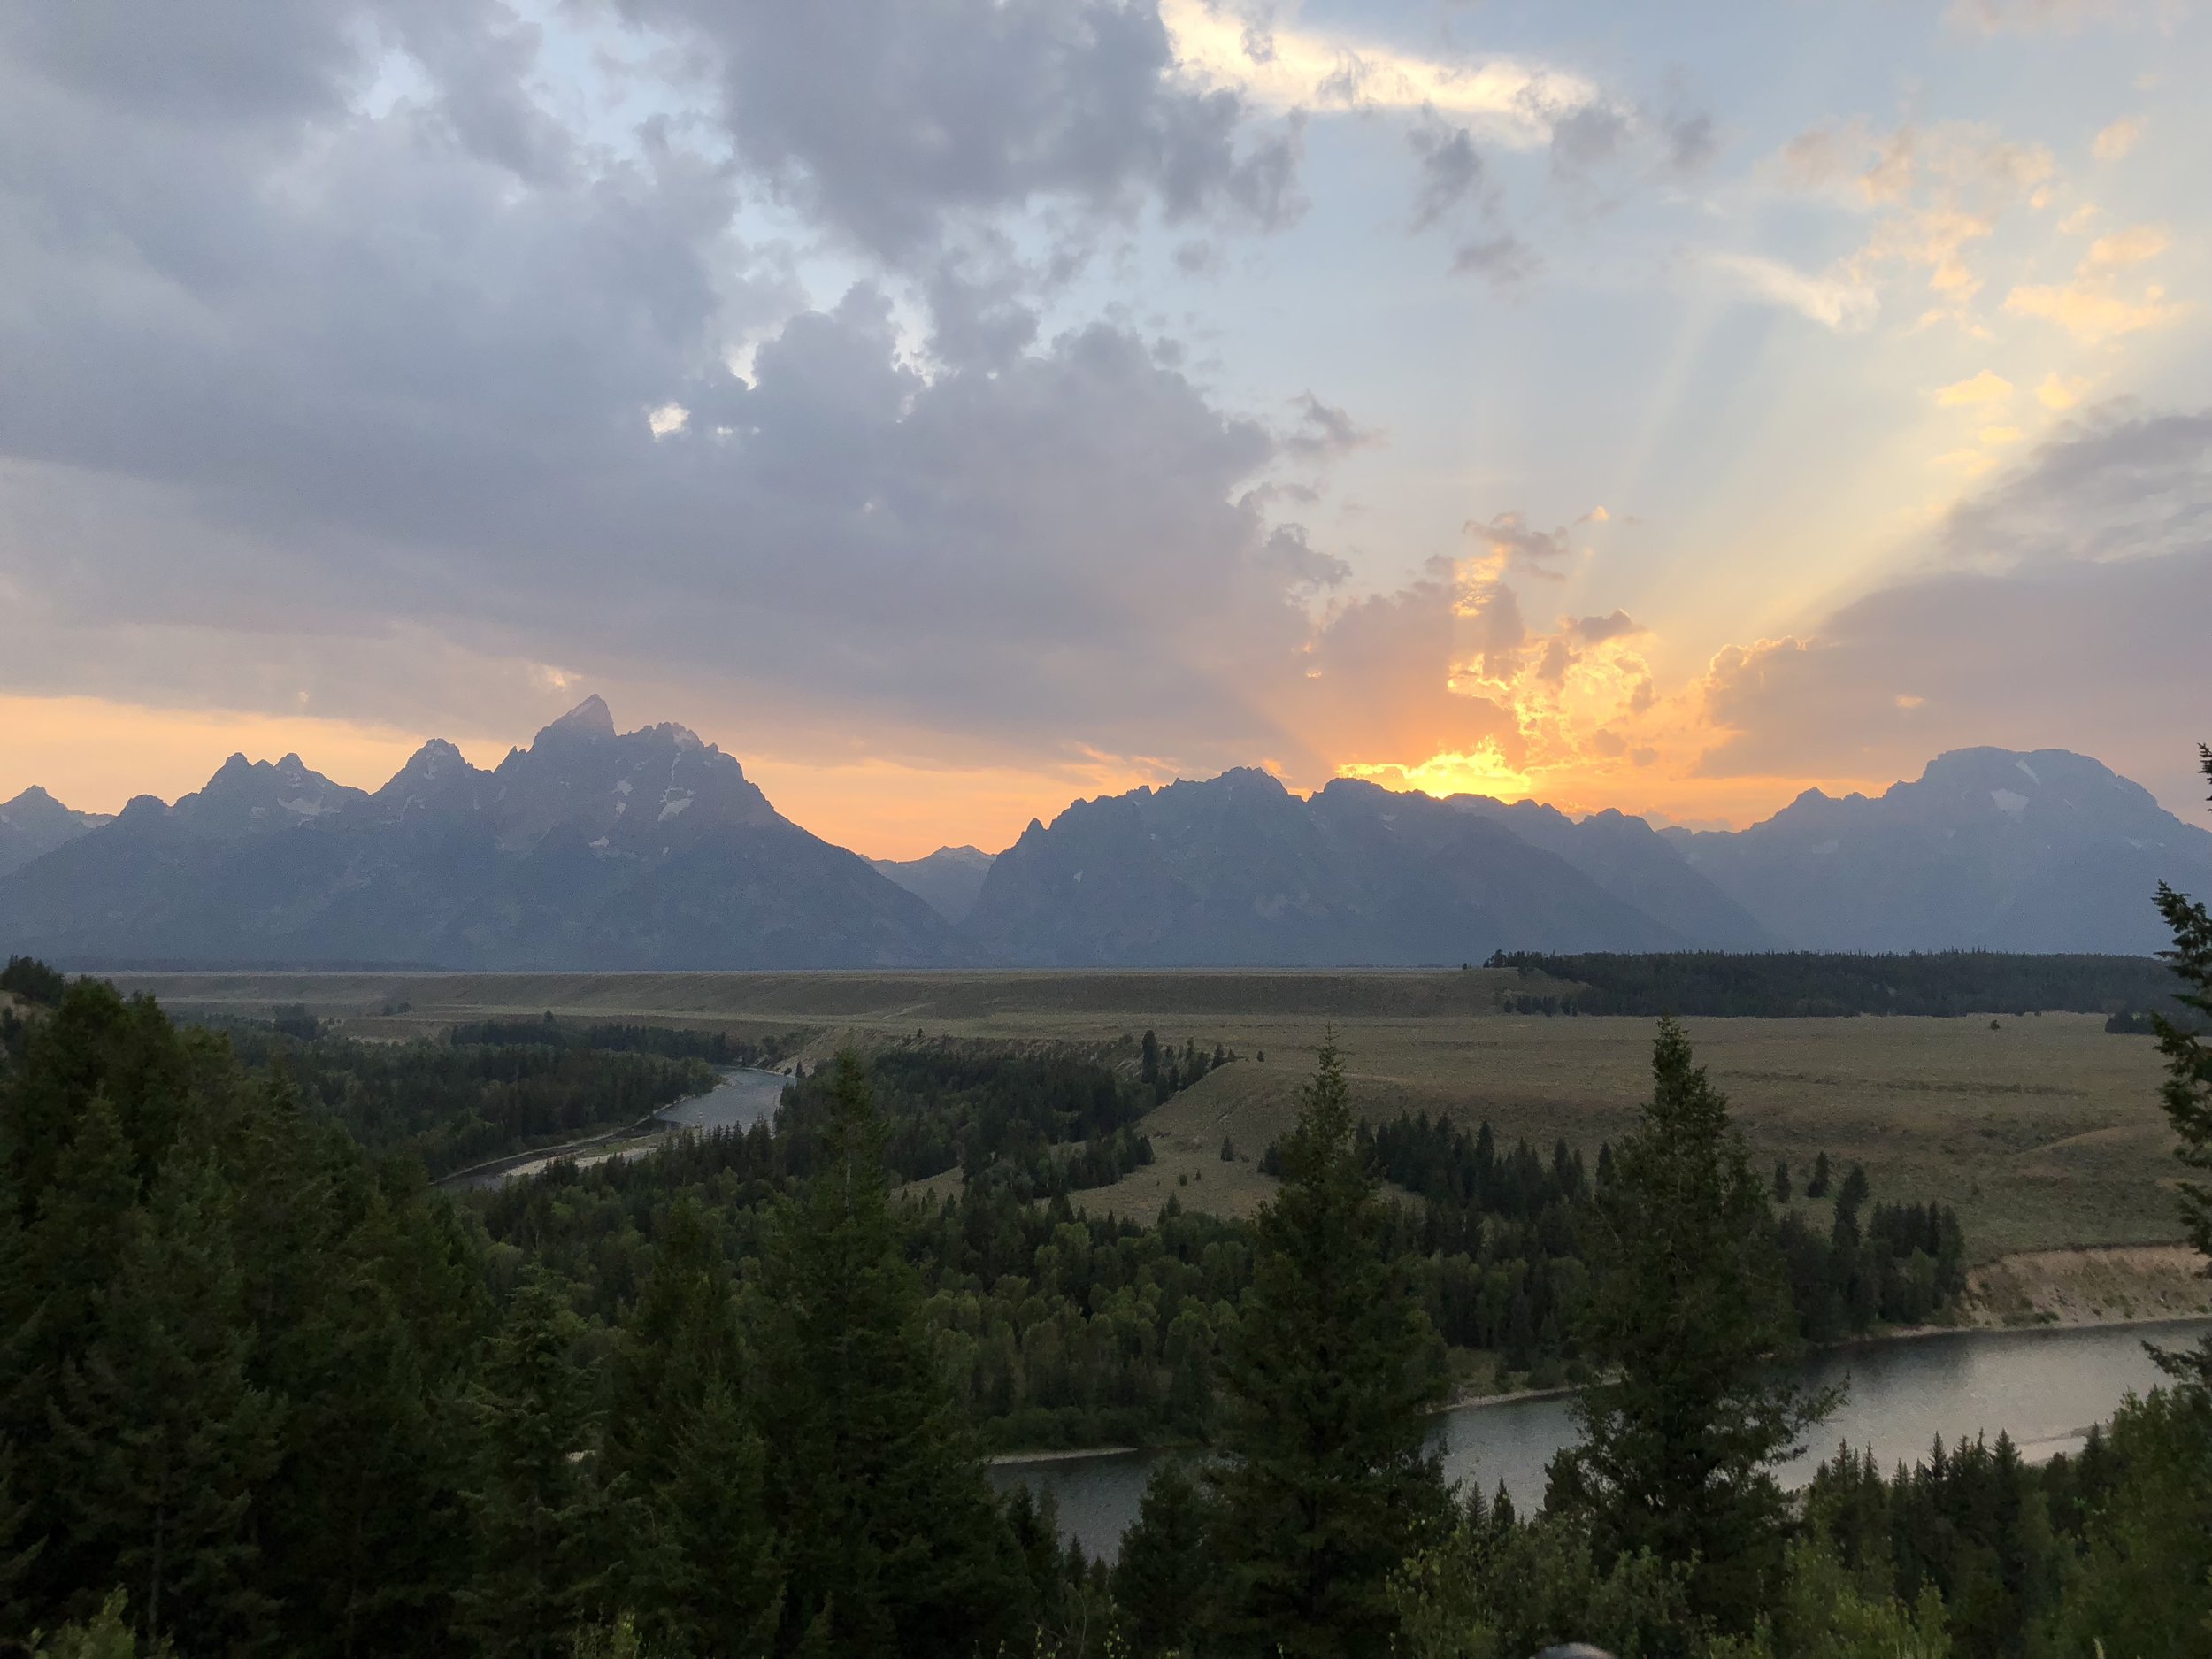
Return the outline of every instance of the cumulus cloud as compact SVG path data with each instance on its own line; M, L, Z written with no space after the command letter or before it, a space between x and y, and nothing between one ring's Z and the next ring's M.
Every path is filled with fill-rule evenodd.
M9 10L0 20L0 215L13 303L0 310L1 679L11 687L373 717L541 702L551 684L664 685L763 743L1148 755L1195 769L1274 754L1312 771L1346 668L1314 682L1305 671L1334 635L1308 608L1347 568L1297 527L1271 522L1263 486L1374 435L1314 393L1288 434L1220 406L1178 367L1175 349L1115 321L1043 336L1016 256L988 235L937 234L964 212L1058 193L1084 206L1148 193L1168 215L1274 213L1237 97L1179 81L1142 8L1075 5L701 9L642 0L627 15L689 42L722 91L710 122L651 118L626 134L562 124L541 104L545 42L498 4L364 4L204 11L189 27L88 8ZM912 276L932 320L919 337L877 280L812 301L781 250L740 236L740 204L765 178L827 227ZM1406 621L1403 672L1443 686L1451 660Z
M1218 212L1265 229L1296 217L1299 142L1295 123L1261 129L1248 100L1235 88L1199 85L1179 72L1171 37L1156 8L1108 0L844 0L831 5L789 4L787 0L619 0L623 14L703 54L718 92L718 116L739 158L818 218L877 254L895 258L933 249L966 218L1058 197L1107 211L1152 200L1171 223Z

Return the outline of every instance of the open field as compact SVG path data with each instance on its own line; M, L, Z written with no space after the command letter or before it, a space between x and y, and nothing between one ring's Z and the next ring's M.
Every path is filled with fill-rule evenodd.
M1098 1041L1155 1029L1164 1041L1227 1045L1241 1057L1156 1110L1147 1124L1160 1161L1082 1199L1092 1211L1148 1214L1171 1192L1187 1207L1244 1213L1270 1187L1252 1161L1286 1126L1325 1023L1334 1023L1363 1113L1373 1118L1425 1110L1548 1146L1560 1134L1589 1155L1627 1125L1647 1086L1650 1020L1505 1016L1494 1010L1509 972L1005 972L757 974L137 974L115 977L184 1009L265 1016L273 1003L301 1002L357 1036L421 1034L457 1019L549 1010L566 1017L646 1018L756 1035L805 1030L809 1064L846 1040L867 1045L941 1037ZM1958 1209L1976 1257L2076 1245L2154 1244L2177 1238L2167 1127L2157 1103L2158 1056L2147 1039L2107 1035L2095 1015L2048 1015L1991 1018L1695 1019L1686 1022L1715 1079L1728 1093L1763 1171L1786 1156L1801 1185L1816 1152L1867 1165L1878 1200L1940 1200ZM1220 1160L1225 1135L1243 1157Z

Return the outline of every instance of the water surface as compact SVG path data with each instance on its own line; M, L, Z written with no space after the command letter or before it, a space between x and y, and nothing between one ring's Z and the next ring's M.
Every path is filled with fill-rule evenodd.
M1859 1346L1823 1354L1803 1370L1811 1386L1846 1383L1850 1392L1839 1410L1809 1438L1808 1451L1782 1471L1786 1484L1801 1484L1840 1442L1873 1453L1885 1468L1924 1459L1937 1435L1947 1444L2007 1432L2032 1461L2078 1448L2089 1426L2109 1417L2127 1394L2146 1392L2162 1379L2143 1343L2183 1347L2212 1328L2212 1321L2199 1319L2126 1327L1955 1333ZM1479 1483L1486 1493L1502 1483L1525 1515L1542 1501L1545 1466L1574 1439L1569 1399L1563 1396L1463 1406L1439 1417L1430 1439L1452 1481ZM1064 1529L1094 1555L1113 1556L1122 1532L1133 1522L1156 1453L1125 1453L1090 1458L997 1465L992 1476L1002 1491L1018 1479L1056 1498Z

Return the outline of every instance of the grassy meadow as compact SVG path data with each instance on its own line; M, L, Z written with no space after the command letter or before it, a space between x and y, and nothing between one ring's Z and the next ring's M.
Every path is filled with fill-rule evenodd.
M1226 1046L1240 1057L1157 1109L1147 1121L1158 1162L1079 1201L1094 1213L1151 1214L1171 1192L1187 1207L1243 1214L1266 1196L1257 1155L1289 1122L1324 1028L1333 1024L1364 1116L1427 1110L1548 1147L1560 1135L1589 1156L1628 1124L1647 1086L1651 1020L1499 1014L1498 991L1532 988L1508 970L1454 972L1186 972L683 974L199 973L117 975L181 1010L265 1017L274 1004L299 1002L357 1037L424 1035L456 1020L550 1011L565 1018L641 1019L757 1035L804 1031L809 1063L849 1041L865 1046L943 1039L1110 1041L1155 1029L1164 1042ZM2177 1237L2169 1133L2157 1102L2158 1056L2148 1039L2108 1035L2093 1014L1957 1018L1690 1019L1700 1056L1726 1092L1763 1171L1786 1157L1800 1188L1820 1150L1838 1167L1864 1163L1880 1201L1939 1200L1958 1209L1975 1257L2078 1245L2158 1243ZM1225 1136L1240 1156L1222 1160Z

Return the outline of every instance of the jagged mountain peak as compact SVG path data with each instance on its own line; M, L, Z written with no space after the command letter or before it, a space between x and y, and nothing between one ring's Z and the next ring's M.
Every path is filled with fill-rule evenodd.
M0 806L0 875L18 868L110 821L105 816L73 811L41 786L32 785Z
M225 838L279 829L332 816L368 799L365 792L340 784L308 768L296 754L288 754L277 762L250 761L242 753L234 753L224 762L202 789L181 797L170 810L179 821L198 833Z
M42 786L33 785L25 788L14 797L0 804L0 822L26 825L59 814L73 818L76 816Z
M602 696L595 693L588 695L569 711L541 730L534 742L542 742L549 738L612 738L618 734L610 708Z

